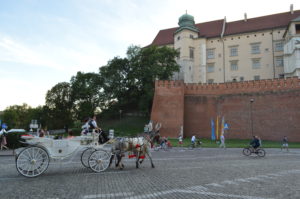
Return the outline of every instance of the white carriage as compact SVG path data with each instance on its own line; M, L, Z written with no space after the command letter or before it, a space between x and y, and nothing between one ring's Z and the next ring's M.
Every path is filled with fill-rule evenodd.
M26 135L20 137L26 141L24 143L30 145L16 154L16 168L20 174L26 177L35 177L40 175L47 170L50 160L62 160L69 157L76 155L80 150L81 154L81 159L82 165L89 168L95 172L101 172L105 170L109 167L110 163L111 154L111 148L105 148L104 145L98 145L98 134L92 133L85 136L77 136L72 138L66 139L56 139L44 137L24 136Z

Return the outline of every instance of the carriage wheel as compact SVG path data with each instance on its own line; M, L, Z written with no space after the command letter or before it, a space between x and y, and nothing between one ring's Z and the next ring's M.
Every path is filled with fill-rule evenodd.
M84 167L89 168L89 164L88 162L90 155L96 150L93 148L88 148L84 150L81 155L81 162Z
M49 156L47 152L43 149L39 147L30 147L26 148L20 152L16 159L16 167L18 172L22 175L26 177L35 177L41 175L48 168L49 162Z
M103 150L95 150L90 156L88 162L90 168L95 172L101 172L107 169L110 163L110 160L111 154L110 154Z

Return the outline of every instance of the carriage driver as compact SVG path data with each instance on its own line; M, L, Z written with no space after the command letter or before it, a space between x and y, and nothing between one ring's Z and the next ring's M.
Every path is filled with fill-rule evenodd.
M97 126L96 118L95 114L89 122L88 121L90 131L91 130L95 129L95 130L98 134L99 132L99 140L100 144L104 143L109 140L108 139L108 138L106 134L101 128Z

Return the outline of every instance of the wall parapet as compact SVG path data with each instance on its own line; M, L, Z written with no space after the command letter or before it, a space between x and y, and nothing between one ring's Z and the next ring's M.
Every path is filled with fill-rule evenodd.
M190 95L218 95L225 94L248 93L255 92L274 91L289 90L300 89L300 80L297 76L284 79L276 79L254 80L240 82L218 83L209 84L203 83L205 84L199 83L190 83L186 84L181 81L165 81L159 80L155 82L156 88L161 87L171 88L180 87L184 86L184 93Z

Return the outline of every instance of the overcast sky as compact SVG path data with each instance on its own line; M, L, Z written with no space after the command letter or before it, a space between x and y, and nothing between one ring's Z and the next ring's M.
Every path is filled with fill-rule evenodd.
M208 1L190 0L0 0L0 83L1 87L0 104L0 111L11 105L26 103L33 107L44 105L46 92L59 82L69 82L71 77L78 71L89 72L97 72L99 67L104 65L111 59L116 56L124 57L127 47L133 44L136 45L145 46L151 43L160 29L176 27L180 16L186 12L194 16L196 23L222 19L226 16L227 21L242 20L245 12L249 18L290 11L290 4L294 4L294 10L300 10L298 1L271 1L253 0L249 1L237 0L212 0Z

